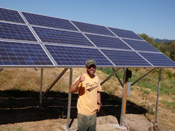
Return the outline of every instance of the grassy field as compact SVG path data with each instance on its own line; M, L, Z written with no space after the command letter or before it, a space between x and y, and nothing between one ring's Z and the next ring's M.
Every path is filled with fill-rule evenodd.
M22 91L24 95L33 97L32 91L33 92L39 96L41 74L41 70L36 71L33 69L5 69L0 72L0 85L1 97L4 91L10 92L12 96L20 96ZM156 69L131 87L131 93L128 97L128 107L130 102L134 103L139 106L145 108L148 112L143 114L148 120L154 123L157 94L158 82L159 78L159 69ZM158 123L172 129L175 129L175 85L175 70L173 69L170 68L166 69L162 69L161 80L161 84L159 102L159 111L158 116L159 120ZM122 88L118 80L115 75L102 85L102 89L107 93L110 94L110 101L118 101L114 96L121 98L122 96ZM43 91L45 91L48 87L50 85L63 69L58 68L44 69L43 86ZM69 81L69 70L64 75L54 86L50 91L57 92L63 92L68 93ZM143 69L145 68L131 68L132 74L132 78L128 79L131 83L135 81L151 70L151 68ZM106 68L104 69L98 69L96 73L99 77L101 82L110 75L109 74L113 73L113 69ZM73 70L73 81L82 73L86 70L78 68ZM123 75L124 71L121 68L117 73L123 83ZM56 96L63 93L55 93Z
M165 69L163 68L161 72L161 76L160 95L162 96L167 95L165 96L169 96L173 99L170 101L165 100L161 101L167 108L173 110L171 111L175 112L175 69ZM150 91L146 90L149 89L153 92L157 93L158 88L159 76L159 69L156 69L135 84L135 86L136 86L140 87L136 89L144 94L149 95ZM132 77L128 80L132 83L134 82L141 77L151 70L153 69L146 69L132 68L128 70L131 70L132 72ZM99 68L97 69L109 75L113 73L113 70L109 68L101 69ZM122 82L123 80L123 78L124 70L122 69L118 71L117 74L121 80ZM109 92L105 87L105 91L109 93ZM110 93L114 93L112 90ZM115 75L112 77L116 77ZM110 78L113 79L115 78ZM132 91L132 86L131 89Z

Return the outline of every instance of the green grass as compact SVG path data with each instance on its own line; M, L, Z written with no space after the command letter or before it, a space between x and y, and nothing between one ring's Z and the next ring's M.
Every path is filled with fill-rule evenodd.
M103 73L110 75L113 73L113 70L109 68L101 69L102 68L97 68L97 70L101 70ZM117 74L121 80L122 78L123 80L123 70L122 69L118 71ZM117 77L115 75L112 76Z
M173 73L170 71L163 68L162 70L161 77L160 94L162 94L171 95L169 94L175 95L175 82L174 77L175 79L175 73ZM149 88L151 91L156 92L157 92L158 88L159 74L159 70L157 69L155 70L146 76L135 84L136 85L140 87ZM128 79L130 80L132 84L134 82L141 77L151 70L153 69L147 69L140 71L140 68L132 68L128 70L131 70L132 72L132 77ZM113 73L113 70L109 68L106 68L102 70L103 69L99 68L96 70L101 70L102 72L107 74L110 75ZM123 78L123 69L122 69L118 71L117 74L121 80L122 82ZM149 94L149 92L144 90L143 91L144 94ZM114 74L113 78L117 77Z
M8 127L7 130L12 131L29 131L27 129L23 129L23 127L18 127L12 126L14 127Z
M165 72L169 79L170 79L174 77L175 77L175 73L172 73L171 71L167 71Z
M174 112L175 112L175 102L169 102L164 100L164 101L161 102L166 105L166 107Z
M150 92L145 90L143 90L143 94L145 94L149 95Z
M111 95L115 94L114 93L114 91L112 90L108 90L108 87L104 86L102 86L103 90L107 93Z

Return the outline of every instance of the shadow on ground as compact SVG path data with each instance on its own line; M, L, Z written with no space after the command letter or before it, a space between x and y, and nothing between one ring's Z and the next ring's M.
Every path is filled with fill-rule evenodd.
M0 91L0 124L18 123L23 122L37 121L49 119L55 119L62 118L67 119L68 94L63 92L59 92L51 91L47 93L44 97L42 101L42 105L43 109L39 108L40 103L39 98L39 94L38 92L28 91L10 90L6 90L8 91ZM111 115L115 116L118 121L119 121L121 110L121 98L118 97L113 95L110 95L104 92L101 93L102 101L103 105L100 112L99 111L98 116L104 116ZM129 101L127 101L127 109L126 113L139 114L144 114L148 111L147 110ZM77 103L77 94L72 94L71 109L71 116L70 114L71 120L70 119L71 123L77 116L76 101Z

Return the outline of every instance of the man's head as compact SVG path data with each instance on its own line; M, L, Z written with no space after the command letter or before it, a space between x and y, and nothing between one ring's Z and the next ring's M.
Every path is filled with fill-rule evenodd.
M88 59L86 62L86 68L87 72L91 78L92 77L93 77L96 70L96 61L93 59Z

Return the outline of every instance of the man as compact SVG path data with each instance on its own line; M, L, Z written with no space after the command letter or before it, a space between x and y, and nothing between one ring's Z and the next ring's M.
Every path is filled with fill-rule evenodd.
M81 131L95 131L96 129L96 113L99 112L102 104L101 103L101 93L100 95L101 87L99 82L99 78L94 74L96 70L96 61L93 59L88 59L86 62L86 69L87 73L83 74L80 75L71 86L69 92L71 93L78 92L79 94L77 104L78 114L77 119L78 117L78 130Z

